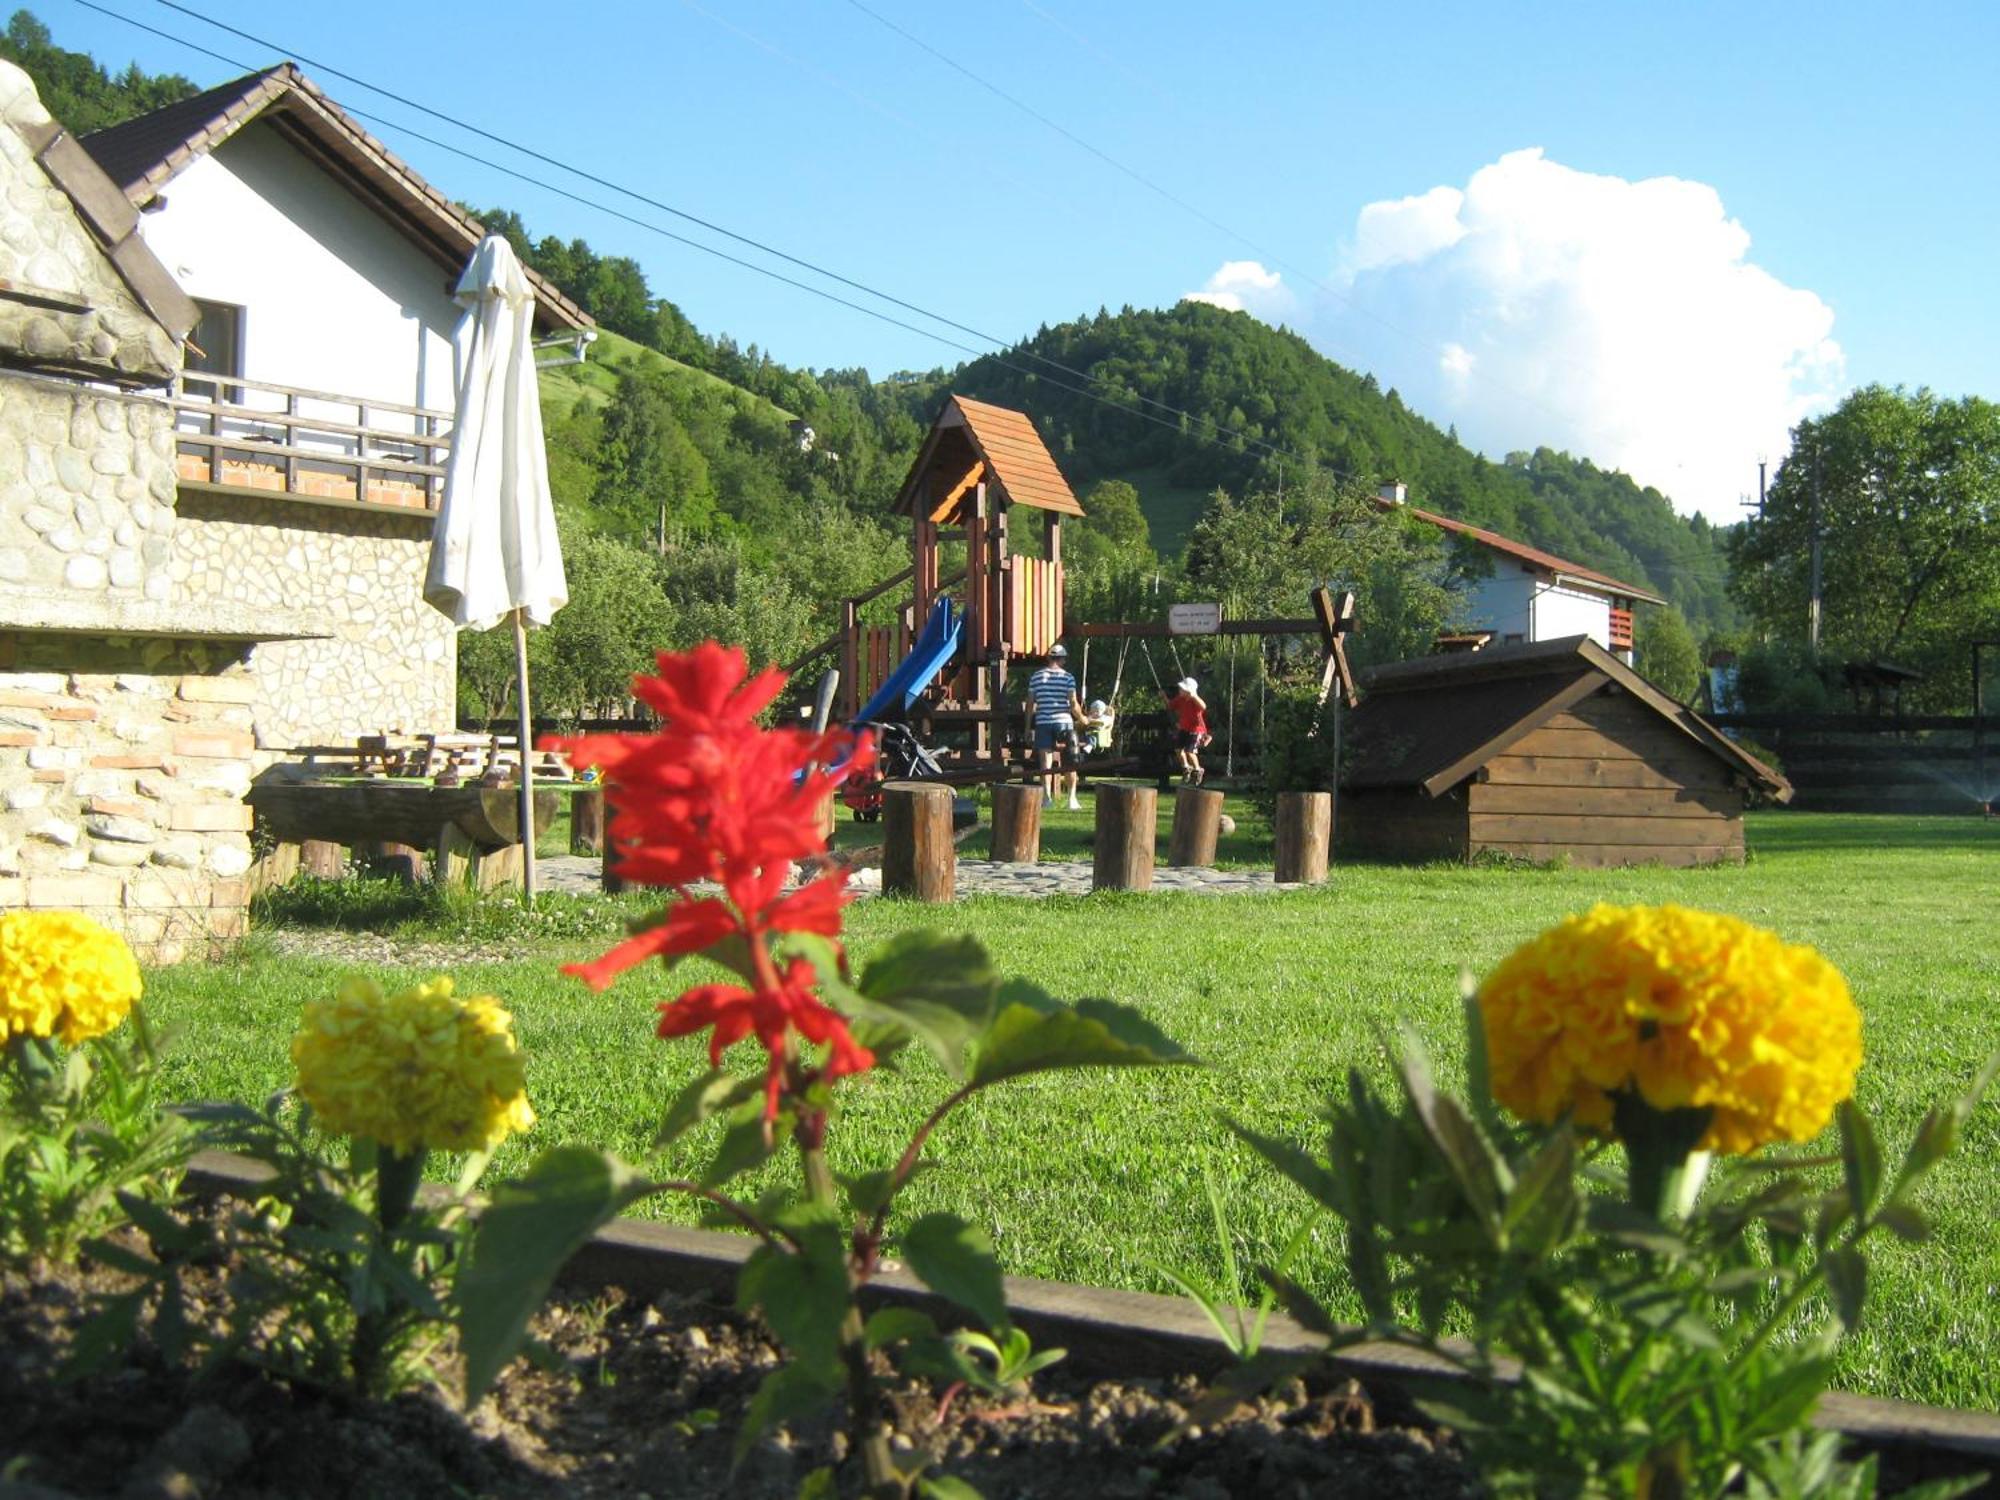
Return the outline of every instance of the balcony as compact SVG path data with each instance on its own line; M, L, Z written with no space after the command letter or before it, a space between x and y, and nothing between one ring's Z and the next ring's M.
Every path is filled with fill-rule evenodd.
M172 386L179 481L229 491L259 491L316 504L435 513L441 500L452 413L229 376L184 371Z
M1631 610L1613 607L1609 612L1608 645L1612 651L1630 651L1634 646L1633 629L1633 614Z

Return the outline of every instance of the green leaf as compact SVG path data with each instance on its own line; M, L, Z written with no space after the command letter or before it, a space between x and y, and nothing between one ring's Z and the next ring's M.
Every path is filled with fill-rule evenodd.
M867 1347L872 1350L882 1348L894 1343L937 1336L936 1324L928 1315L911 1308L891 1306L879 1309L867 1319L864 1334Z
M831 1400L838 1391L838 1379L829 1382L806 1366L795 1362L781 1366L762 1381L746 1411L737 1433L732 1462L733 1466L739 1466L760 1438L771 1428L782 1423L815 1414Z
M855 990L843 987L837 997L843 1009L863 1020L901 1025L926 1044L953 1080L964 1081L964 1056L967 1046L987 1028L993 1013L998 984L985 948L970 936L948 937L923 930L901 933L875 952Z
M688 1131L711 1117L735 1109L761 1092L761 1080L751 1077L737 1077L714 1068L684 1086L669 1107L653 1144L656 1149L663 1149Z
M1258 1276L1271 1290L1288 1315L1307 1331L1333 1338L1341 1334L1340 1328L1312 1294L1285 1273L1267 1265L1259 1264L1255 1269Z
M1866 1298L1867 1270L1865 1258L1853 1246L1842 1246L1826 1253L1824 1265L1828 1287L1842 1325L1851 1333L1858 1327Z
M1933 1229L1926 1216L1912 1205L1898 1201L1892 1201L1877 1211L1877 1221L1889 1229L1899 1238L1912 1243L1922 1242L1930 1237Z
M1851 1206L1857 1218L1865 1220L1875 1201L1882 1177L1882 1157L1873 1129L1867 1117L1850 1099L1841 1103L1837 1115L1841 1144L1842 1163Z
M796 1500L839 1500L839 1488L834 1469L830 1466L823 1466L810 1472L801 1483L796 1494Z
M565 1262L596 1231L653 1188L649 1182L609 1154L582 1147L562 1147L542 1153L524 1178L499 1184L474 1230L467 1258L457 1278L460 1341L465 1364L464 1399L468 1407L482 1396L520 1347L529 1321Z
M1085 1000L1074 1006L1042 1010L1016 999L997 1014L981 1041L971 1080L978 1087L1036 1072L1068 1068L1194 1065L1196 1061L1133 1007L1106 1000Z
M840 1380L839 1333L851 1296L842 1239L837 1226L821 1220L800 1225L793 1231L799 1247L791 1250L769 1243L761 1245L746 1262L737 1282L737 1304L741 1311L757 1310L786 1349L824 1385Z
M726 1117L728 1124L715 1156L699 1178L703 1186L716 1189L743 1172L760 1165L772 1155L781 1141L790 1133L791 1118L788 1111L782 1111L777 1120L766 1123L761 1087L755 1096L731 1110Z
M868 1218L886 1205L893 1193L895 1174L892 1167L852 1175L836 1173L836 1178L843 1190L852 1213L857 1217ZM910 1174L912 1179L930 1165L920 1159Z
M1506 1201L1502 1226L1516 1249L1539 1258L1550 1253L1566 1238L1576 1222L1578 1206L1574 1178L1574 1139L1566 1127L1554 1133L1529 1162Z
M1002 1276L989 1236L984 1230L948 1213L934 1213L920 1218L901 1236L901 1255L912 1271L932 1290L974 1313L985 1327L1001 1330L1009 1325Z
M1492 1145L1455 1100L1438 1092L1430 1076L1427 1059L1413 1035L1406 1035L1398 1069L1408 1096L1430 1140L1449 1167L1466 1200L1495 1239L1499 1238L1501 1204L1512 1188L1511 1176Z
M1224 1119L1230 1130L1260 1155L1285 1178L1299 1187L1318 1203L1339 1213L1347 1213L1350 1207L1334 1174L1294 1143L1256 1131L1232 1119Z
M924 1475L916 1481L916 1494L924 1500L982 1500L981 1492L965 1480L949 1475Z

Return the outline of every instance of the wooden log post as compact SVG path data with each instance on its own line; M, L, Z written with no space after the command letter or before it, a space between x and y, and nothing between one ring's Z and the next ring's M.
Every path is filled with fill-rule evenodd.
M997 782L991 785L992 817L990 857L996 862L1032 864L1038 862L1041 828L1042 790L1039 783Z
M572 792L570 800L570 854L575 855L598 855L603 853L605 814L603 789L600 785L580 788Z
M428 858L423 851L409 844L395 841L377 840L365 846L365 856L377 871L410 884L421 882L428 877Z
M950 786L924 782L887 782L882 788L884 840L882 888L886 895L901 895L932 904L950 902L955 894L956 849L952 824L954 793Z
M1316 884L1326 880L1333 827L1333 801L1331 792L1281 792L1277 799L1274 830L1275 844L1274 879L1280 883Z
M1093 865L1093 889L1146 891L1152 888L1157 824L1157 790L1149 784L1109 781L1097 783Z
M1169 866L1206 868L1214 865L1225 794L1218 790L1187 786L1179 789L1176 798L1169 848Z
M824 844L830 848L837 828L837 811L839 804L836 791L829 787L820 798L816 810L818 831Z
M346 875L347 851L343 844L327 840L307 839L300 842L299 868L302 873L325 879L340 879Z

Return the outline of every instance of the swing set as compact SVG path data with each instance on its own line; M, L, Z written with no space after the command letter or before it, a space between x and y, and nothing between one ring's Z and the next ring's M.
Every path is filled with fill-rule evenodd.
M1355 598L1351 592L1336 594L1322 585L1311 593L1313 615L1307 618L1257 618L1242 620L1215 620L1213 630L1176 631L1169 622L1118 622L1082 624L1073 632L1084 640L1083 681L1087 680L1089 644L1096 639L1117 639L1119 646L1110 702L1115 711L1129 649L1136 640L1153 682L1163 700L1168 696L1151 651L1151 641L1163 638L1180 679L1187 677L1178 652L1179 640L1246 636L1258 638L1316 636L1325 652L1316 704L1315 734L1318 714L1337 684L1340 690L1337 706L1353 707L1358 703L1358 692L1346 651L1345 639L1356 627ZM1233 773L1235 742L1235 655L1230 656L1229 714L1225 724L1226 775ZM1095 769L1115 769L1131 764L1128 760Z

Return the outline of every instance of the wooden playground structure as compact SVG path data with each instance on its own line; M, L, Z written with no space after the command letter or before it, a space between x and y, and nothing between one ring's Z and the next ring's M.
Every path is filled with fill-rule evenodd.
M844 602L836 631L784 667L790 675L832 656L838 672L832 717L851 725L918 648L937 599L949 597L957 610L957 644L901 717L935 756L943 780L962 783L1001 779L1029 764L1025 696L1009 690L1009 667L1042 659L1066 632L1061 523L1085 513L1026 414L955 394L946 399L893 505L911 524L911 566ZM1220 621L1205 633L1231 636L1306 635L1319 637L1326 655L1320 699L1338 682L1349 707L1355 690L1342 641L1354 625L1352 598L1316 591L1313 617ZM1091 639L1115 636L1125 642L1173 634L1169 623L1086 623L1075 632L1087 647ZM863 622L863 607L906 588L889 623ZM1017 544L1030 524L1039 526L1039 546L1024 551Z
M911 519L912 566L843 603L839 630L785 667L791 674L836 652L840 678L834 714L850 723L912 649L936 599L949 593L957 607L961 637L948 667L914 706L909 721L921 738L936 744L952 779L989 776L1006 766L1012 728L1022 721L1021 703L1007 691L1010 664L1043 656L1064 634L1061 523L1085 514L1026 414L953 394L937 417L894 503L895 512ZM890 624L866 624L859 619L863 605L908 585ZM1033 518L1015 512L1032 512L1041 522L1040 555L1009 546L1017 527Z

